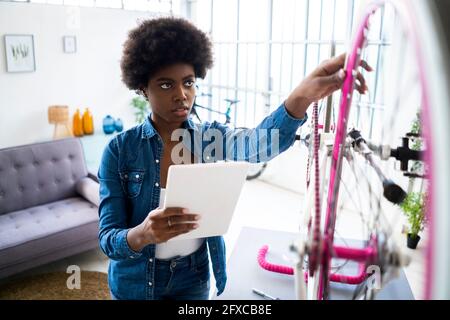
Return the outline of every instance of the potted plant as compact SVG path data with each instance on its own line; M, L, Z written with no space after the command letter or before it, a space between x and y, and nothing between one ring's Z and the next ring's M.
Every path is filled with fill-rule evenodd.
M135 115L136 123L138 124L142 123L145 119L149 111L149 105L147 101L143 97L139 96L136 97L131 100L131 105L135 110Z
M420 192L410 192L400 206L405 214L407 218L409 226L408 225L407 242L407 247L412 249L416 248L420 239L419 232L423 230L426 223L425 208L425 194Z
M400 206L407 218L409 226L405 227L407 231L407 244L408 248L415 249L417 246L420 239L419 232L423 230L426 222L425 211L425 204L426 192L422 192L422 186L420 189L420 193L415 186L417 178L423 179L425 168L421 161L413 161L410 170L411 175L409 180L408 193L406 198ZM416 112L416 116L412 124L410 133L414 136L411 148L413 150L422 150L423 142L421 136L421 127L420 114Z

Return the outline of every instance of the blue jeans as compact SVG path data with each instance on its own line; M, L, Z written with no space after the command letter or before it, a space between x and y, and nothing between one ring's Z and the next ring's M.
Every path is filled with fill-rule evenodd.
M176 257L165 260L156 259L155 283L154 292L154 300L208 300L210 288L210 278L209 261L206 240L201 247L195 252L187 256L181 257ZM118 299L111 293L112 300Z

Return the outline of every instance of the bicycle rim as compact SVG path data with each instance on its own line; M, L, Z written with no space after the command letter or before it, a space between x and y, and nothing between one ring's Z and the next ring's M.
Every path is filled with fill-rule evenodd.
M450 207L449 200L445 193L449 190L450 175L448 165L450 158L449 143L439 143L439 137L449 137L449 129L446 125L450 119L448 90L445 86L449 83L448 74L448 67L445 60L447 50L440 37L443 33L439 26L434 2L422 1L413 2L399 1L377 1L370 5L366 11L349 52L346 67L347 76L343 86L331 163L331 170L327 196L324 237L327 241L326 245L331 251L336 231L336 218L344 211L341 205L344 198L351 198L343 179L352 172L351 165L346 167L348 152L346 141L348 126L354 120L351 110L358 101L353 94L355 83L355 75L353 71L357 69L361 58L365 53L365 44L370 19L387 6L393 9L401 23L401 28L405 31L408 53L417 62L417 83L420 90L422 134L425 147L425 167L429 178L425 184L429 199L426 209L426 214L429 220L428 225L424 279L425 298L449 298L449 277L448 273L450 240L446 230L450 227L449 217ZM359 209L370 207L377 219L372 219L372 228L378 227L387 205L379 196L369 195L368 203L363 203ZM319 297L327 297L330 285L330 272L323 272L320 276L322 281L319 290ZM361 178L354 172L355 186L363 182L371 192L376 193L376 188L372 189L373 178ZM330 257L322 257L322 270L329 270L331 262ZM388 134L382 133L383 137L388 141ZM365 175L368 171L361 170L360 174ZM392 170L393 174L397 179L401 178ZM446 72L438 69L445 66ZM388 235L392 237L393 227ZM369 135L373 135L371 126ZM353 170L362 169L355 166ZM356 207L360 205L353 201Z

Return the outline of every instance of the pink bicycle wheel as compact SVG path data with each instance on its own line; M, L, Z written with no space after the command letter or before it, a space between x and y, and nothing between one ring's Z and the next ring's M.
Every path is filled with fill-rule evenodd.
M442 194L442 188L448 188L449 174L448 164L450 153L447 141L445 148L439 142L439 138L450 130L445 124L450 120L448 108L449 96L445 88L448 83L448 71L438 76L436 67L430 67L434 58L444 57L448 54L446 46L436 40L440 35L445 34L438 24L436 5L433 1L412 4L410 1L376 1L367 8L356 33L348 55L345 69L347 75L343 85L331 162L331 167L326 200L325 230L321 236L324 246L320 272L317 299L330 299L330 282L337 218L352 206L362 219L370 210L375 221L367 232L367 239L378 239L378 259L375 263L380 265L384 276L389 267L388 255L392 255L391 248L387 248L388 241L395 237L395 224L391 222L390 230L382 232L378 228L387 212L398 214L399 206L386 202L382 195L381 183L374 178L364 156L357 160L358 155L349 147L348 138L350 126L359 125L364 138L368 140L373 138L375 142L371 144L373 152L386 169L386 177L395 181L406 190L411 180L410 164L414 161L401 158L406 164L406 171L399 170L392 164L397 164L393 154L396 139L402 129L404 140L409 132L406 128L410 122L402 115L411 116L420 111L420 127L414 141L421 141L421 158L419 162L423 163L421 174L415 173L414 179L421 180L421 192L427 196L425 215L427 222L426 256L424 260L425 298L449 298L450 285L448 260L450 240L443 230L443 226L450 227L449 219L441 212L450 208L449 199ZM396 52L399 56L398 65L407 64L407 71L402 72L399 66L385 58L381 74L388 74L382 79L387 84L383 90L385 106L382 111L381 119L390 114L389 120L381 123L379 133L372 125L377 119L372 107L377 103L379 88L375 88L375 95L373 99L365 102L371 113L371 120L364 122L352 110L360 111L363 99L353 94L359 66L363 56L370 56L370 44L371 20L388 10L397 17L395 21L400 24L392 26L393 33L403 35L399 38L392 37L392 52L400 48L405 51ZM409 71L415 84L409 92L402 87L403 79L394 75L407 77ZM405 100L414 98L417 103L414 108L407 109ZM368 199L356 198L352 192L366 192ZM398 93L393 90L392 104L387 97L390 89L398 85ZM389 147L392 155L382 154ZM390 63L394 65L392 71L387 67ZM405 43L404 47L397 46L397 43ZM389 238L382 243L382 236ZM449 68L444 62L441 68ZM434 51L425 45L434 46ZM381 61L379 52L377 64ZM438 83L439 76L444 83ZM379 178L384 175L377 172ZM432 57L432 52L439 53Z

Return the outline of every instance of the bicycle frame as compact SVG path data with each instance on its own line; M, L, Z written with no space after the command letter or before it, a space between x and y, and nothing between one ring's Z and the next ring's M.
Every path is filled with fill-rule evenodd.
M196 107L207 110L211 112L216 113L222 115L224 115L226 119L225 120L224 124L226 125L231 123L231 110L233 105L238 103L241 100L224 99L228 104L225 112L218 111L211 108L202 106L196 103L196 100L194 100L193 109L199 121L201 121L201 120L195 110ZM211 95L209 94L201 94L201 96L207 96L211 97Z
M202 106L196 103L195 99L191 112L195 116L196 116L199 121L202 122L195 108L197 107L225 116L226 118L225 122L222 124L227 125L231 123L231 109L233 105L237 104L241 100L224 99L228 104L227 108L225 113L214 109ZM257 165L257 167L251 166L248 172L247 176L247 180L252 180L258 178L267 167L267 163L264 162ZM206 96L211 97L211 94L206 94L202 93L198 96ZM242 127L241 127L236 129L247 129Z

